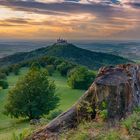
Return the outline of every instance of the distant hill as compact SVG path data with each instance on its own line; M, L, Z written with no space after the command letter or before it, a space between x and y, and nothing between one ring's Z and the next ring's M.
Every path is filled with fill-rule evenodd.
M13 55L8 56L0 59L0 66L5 66L18 63L20 62L27 61L32 59L36 59L43 56L53 56L65 59L78 64L86 66L92 69L97 69L102 66L110 65L114 65L119 64L133 62L129 60L122 57L116 56L111 54L96 52L91 51L76 47L75 45L67 43L57 43L50 46L46 47L34 50L34 51L29 52L17 53Z

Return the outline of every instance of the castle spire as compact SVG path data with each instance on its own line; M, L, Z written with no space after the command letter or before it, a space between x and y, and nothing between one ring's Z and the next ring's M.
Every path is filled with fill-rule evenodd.
M67 43L67 40L63 40L65 39L59 37L57 40L57 44L63 44Z

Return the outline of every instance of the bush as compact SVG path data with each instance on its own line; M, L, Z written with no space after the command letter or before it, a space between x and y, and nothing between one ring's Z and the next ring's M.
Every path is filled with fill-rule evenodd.
M99 113L99 116L104 120L106 120L108 115L108 113L107 109L103 109L105 110L101 110Z
M53 73L54 73L55 69L54 65L48 65L46 68L48 72L48 73L51 77Z
M134 112L134 113L129 116L129 117L122 121L122 124L128 131L130 134L133 130L133 127L136 127L140 129L139 122L140 124L140 112Z
M12 67L12 72L16 75L20 74L19 73L19 68L21 67L17 64L18 65L14 65L10 66Z
M75 65L71 63L67 62L62 62L61 64L57 66L57 70L59 71L62 76L66 76L69 71L73 68L75 67Z
M47 114L56 107L59 101L58 97L55 94L55 85L53 81L48 80L48 74L44 71L39 70L35 69L31 69L27 74L26 76L19 80L14 88L9 91L7 103L5 106L5 112L6 114L11 116L12 117L17 117L15 118L22 117L27 117L31 120L32 119L39 119L42 115Z
M0 73L0 79L6 79L7 75L5 73L1 72Z
M107 133L108 134L104 136L104 140L121 140L121 139L118 133L114 131L111 131Z
M15 69L14 72L15 75L19 75L19 69Z
M7 75L5 76L8 76L10 72L10 68L8 67L6 68L4 68L0 69L0 73L3 73Z
M8 84L6 81L0 80L0 87L4 89L7 89L9 85Z
M69 73L68 78L68 84L71 88L76 89L88 89L88 88L93 82L95 78L95 77L94 73L90 71L84 67L78 67L76 68L75 68Z
M41 67L40 63L37 61L31 61L30 64L30 68L33 69L40 69Z
M28 129L25 129L22 131L23 132L18 134L14 133L13 132L12 136L11 140L24 140L30 133L31 135L32 130Z
M47 57L47 64L49 65L53 64L56 59L56 58L52 56L48 56L50 57Z
M60 59L56 59L54 62L55 67L61 64L64 60Z

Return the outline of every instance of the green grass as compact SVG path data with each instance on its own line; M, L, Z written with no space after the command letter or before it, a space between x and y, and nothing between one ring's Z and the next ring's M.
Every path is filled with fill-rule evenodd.
M74 104L77 99L78 101L78 98L85 92L82 90L76 90L72 89L67 85L67 81L66 78L60 76L59 73L53 73L55 74L51 77L49 78L52 80L54 80L56 85L57 85L56 89L56 93L59 95L60 99L60 104L58 108L59 109L63 111L64 111L70 107L73 105L71 104Z
M6 101L8 90L14 86L20 77L25 75L27 73L28 69L26 68L22 68L19 75L17 76L13 75L15 74L10 74L7 78L7 80L9 84L9 89L4 90L0 90L0 140L11 140L12 134L14 133L18 133L22 131L26 128L31 128L28 121L26 121L22 118L18 119L10 118L10 116L5 116L3 113L4 105ZM66 78L61 76L60 75L58 72L56 72L52 75L54 76L49 77L52 81L53 79L56 85L56 93L60 98L60 104L57 109L57 110L61 109L59 110L65 111L66 110L73 105L84 92L83 90L75 90L68 87Z
M99 119L97 119L89 121L84 120L75 128L61 134L60 137L61 140L140 140L140 108L136 108L131 115L127 116L127 118L124 118L120 121L116 122L116 125L112 125L108 124L108 121L102 121Z

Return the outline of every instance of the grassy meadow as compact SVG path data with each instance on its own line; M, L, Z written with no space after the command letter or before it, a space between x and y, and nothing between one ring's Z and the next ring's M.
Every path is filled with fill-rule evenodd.
M30 126L28 121L22 118L18 119L12 118L9 116L4 115L3 112L4 108L4 104L5 104L8 91L8 90L14 86L20 77L25 75L27 73L28 69L27 68L23 68L20 70L20 74L18 75L17 76L12 73L7 77L7 80L9 84L9 89L4 90L1 89L0 92L0 140L11 140L12 135L15 133L17 134L21 132L27 128L31 128L34 126ZM49 77L52 81L53 79L56 85L56 92L60 98L60 103L57 109L55 110L60 110L64 111L66 110L74 104L78 98L86 91L82 90L78 90L72 89L67 85L67 80L66 78L61 76L58 72L56 72L52 75L54 76Z

